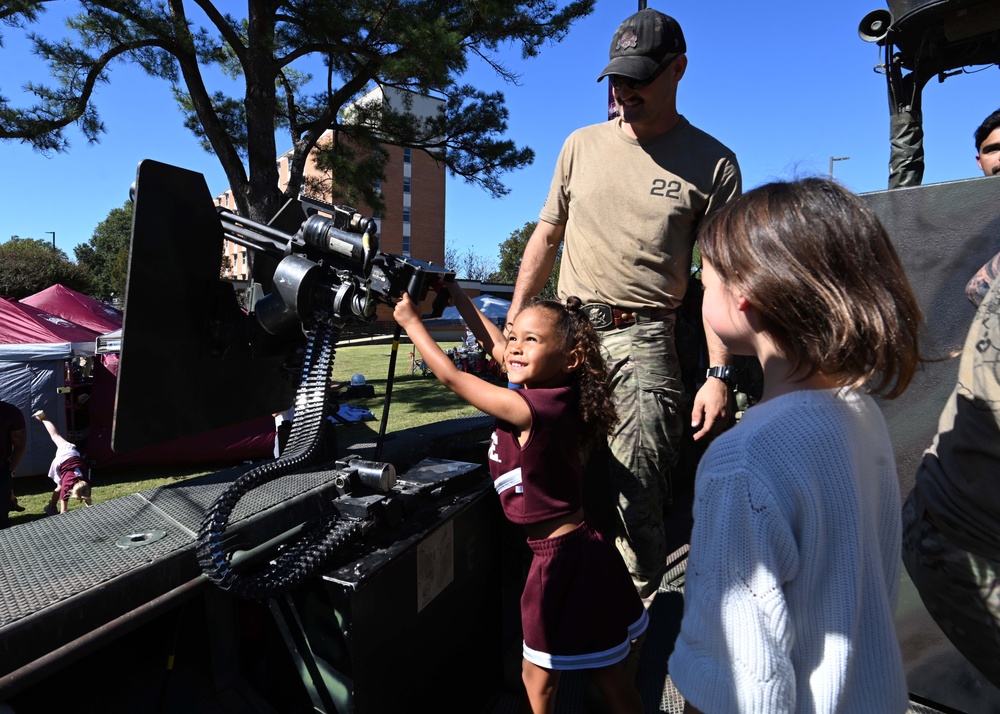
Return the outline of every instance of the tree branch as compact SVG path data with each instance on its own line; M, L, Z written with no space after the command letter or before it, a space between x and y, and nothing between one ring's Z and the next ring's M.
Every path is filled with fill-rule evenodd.
M36 141L45 135L59 130L78 120L85 115L92 94L97 83L108 64L118 57L129 52L147 47L163 47L163 43L158 40L151 39L121 45L105 52L91 65L78 95L62 99L50 98L51 103L67 106L69 110L63 112L62 116L55 119L47 119L37 116L54 113L42 105L25 112L14 112L6 111L0 114L0 139L18 139L28 141L34 145L39 145ZM33 118L27 118L28 113L35 114ZM58 148L52 146L46 148Z
M247 61L247 55L246 46L243 44L242 39L233 29L224 15L217 10L213 3L206 0L195 0L195 3L202 9L219 32L223 39L232 49L240 63L245 69Z
M206 137L218 156L233 190L247 183L247 175L239 155L217 114L213 108L211 98L205 86L197 60L193 40L187 23L182 0L168 0L176 41L172 54L177 60L195 111L204 130Z

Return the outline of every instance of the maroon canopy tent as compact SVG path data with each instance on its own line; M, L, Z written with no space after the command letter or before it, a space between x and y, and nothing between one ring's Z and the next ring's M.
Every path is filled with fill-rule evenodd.
M121 328L123 320L122 312L93 298L59 284L57 284L19 301L71 321L86 328L102 334Z
M62 317L12 298L2 297L0 301L0 344L13 345L30 345L64 343L70 343L75 354L93 354L98 333Z
M85 393L89 400L84 411L89 432L85 450L87 458L98 468L149 465L167 466L232 463L269 456L273 453L274 422L270 414L222 429L120 454L111 449L111 439L117 378L118 355L112 352L97 355L93 366L93 383L75 384L71 388L70 409L82 403L80 396ZM121 312L81 293L57 284L21 301L0 300L0 345L9 342L17 344L63 342L72 343L72 356L94 355L97 337L123 327ZM58 426L68 437L70 430L82 428L83 423L68 423L54 404L46 404ZM47 384L45 391L56 397L54 388ZM70 356L70 345L64 345L66 359ZM23 400L25 413L29 414L28 400ZM156 409L156 400L151 398L149 408ZM82 418L83 412L75 411L76 418ZM158 390L170 385L156 385ZM165 336L166 347L170 336Z

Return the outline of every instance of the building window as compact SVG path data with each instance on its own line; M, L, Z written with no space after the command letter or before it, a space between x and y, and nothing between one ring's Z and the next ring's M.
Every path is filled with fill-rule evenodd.
M403 160L405 165L411 163L411 155L412 151L410 147L403 147Z
M403 193L411 193L411 177L403 177Z
M403 210L403 223L409 223L411 219L410 208L406 206Z
M410 251L410 237L404 234L402 244L402 251L404 255L409 255Z

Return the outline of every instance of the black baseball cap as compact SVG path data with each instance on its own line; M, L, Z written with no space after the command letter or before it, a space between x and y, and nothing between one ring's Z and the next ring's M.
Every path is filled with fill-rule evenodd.
M614 35L609 52L610 61L598 78L598 81L609 75L618 75L637 80L645 80L656 72L664 60L678 54L686 52L686 43L680 26L675 19L651 8L646 8L634 14L621 23Z

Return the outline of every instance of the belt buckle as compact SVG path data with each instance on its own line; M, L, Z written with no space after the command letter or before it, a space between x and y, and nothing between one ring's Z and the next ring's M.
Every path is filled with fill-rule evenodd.
M612 307L608 305L599 303L589 303L582 306L583 311L596 330L603 330L614 325L615 323Z

